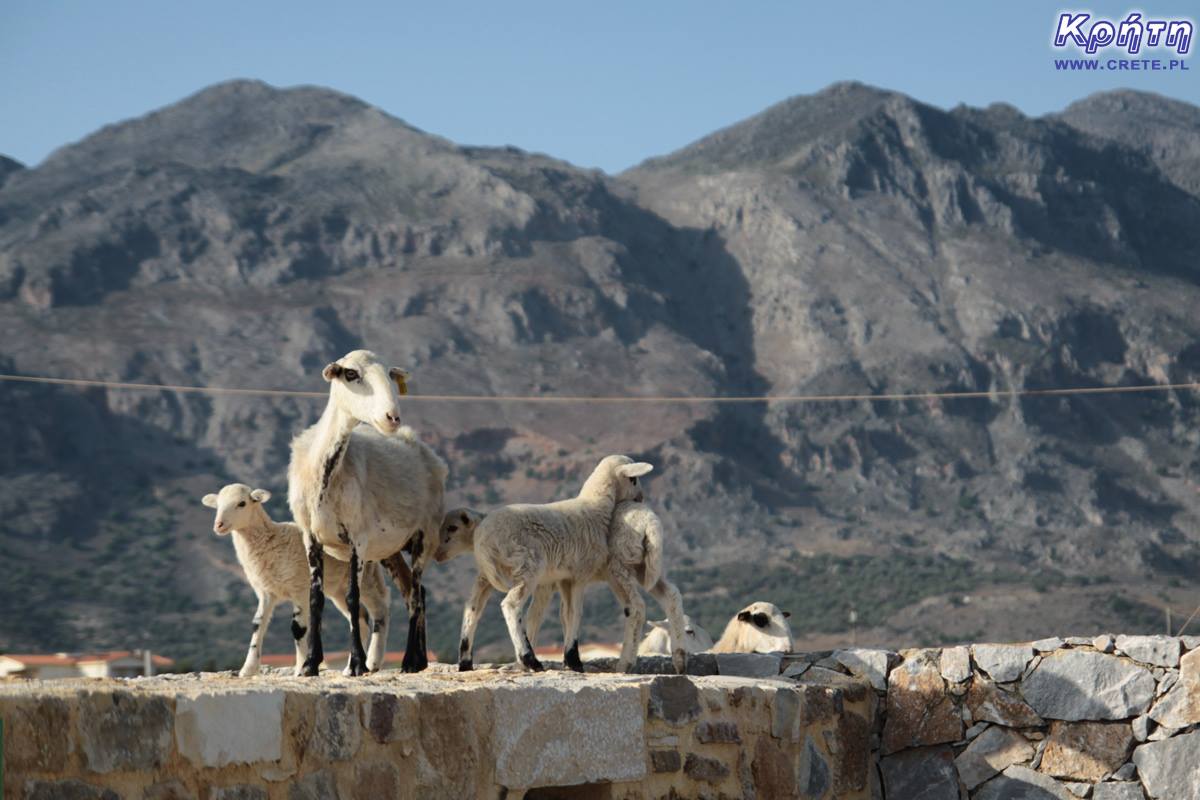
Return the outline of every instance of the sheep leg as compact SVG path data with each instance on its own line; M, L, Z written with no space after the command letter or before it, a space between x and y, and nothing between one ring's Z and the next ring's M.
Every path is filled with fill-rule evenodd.
M294 676L299 676L303 674L303 667L305 656L304 642L309 622L308 609L301 603L293 601L293 608L291 626L291 631L294 641L296 656L296 661L294 669Z
M610 563L608 581L610 587L622 606L625 619L625 628L621 653L615 667L617 672L630 672L636 659L637 638L645 624L645 604L640 593L639 584L634 575L618 564Z
M324 604L324 567L323 546L306 531L304 537L310 576L309 607L309 624L307 634L305 659L302 668L302 676L316 677L324 658L321 636L321 623Z
M654 586L649 589L650 594L657 600L667 615L669 642L673 664L678 675L686 673L687 654L684 648L684 630L685 626L681 595L677 587L664 577L660 577Z
M580 657L578 636L581 620L584 585L568 580L560 581L560 612L564 634L564 666L576 672L584 672L583 664Z
M377 566L371 569L363 595L363 604L370 615L371 633L366 665L369 672L376 672L382 667L386 654L386 646L389 623L389 611L388 607L389 593Z
M362 611L360 593L360 585L364 564L359 558L356 546L351 545L349 572L349 586L346 597L347 610L350 621L350 658L344 673L349 676L360 676L366 673L366 656L361 637L361 621Z
M536 589L526 615L526 628L531 644L536 648L541 625L544 621L547 608L552 598L555 586L548 584L541 584Z
M410 673L424 670L428 665L426 635L425 591L421 583L423 569L432 554L432 550L427 553L424 544L424 531L417 531L410 540L412 561L411 584L408 600L408 606L410 615L405 654L402 661L402 671Z
M258 595L258 606L252 621L252 632L246 660L239 673L240 677L245 677L259 674L262 644L271 615L276 605L276 600L269 594L265 592Z
M492 589L491 584L482 576L478 576L475 583L471 596L465 608L462 625L459 653L459 671L471 671L473 667L473 643L476 630L482 613Z
M536 657L526 631L522 612L525 602L531 594L529 587L538 585L536 581L521 580L505 595L501 607L515 652L519 660L528 670L540 672L545 668Z

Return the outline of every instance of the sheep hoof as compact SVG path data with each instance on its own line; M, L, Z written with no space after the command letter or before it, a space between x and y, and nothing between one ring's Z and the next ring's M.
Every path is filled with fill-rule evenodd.
M676 674L686 674L687 666L687 656L686 651L680 650L674 653L672 659Z
M422 671L429 665L424 653L416 653L410 648L405 654L401 667L401 671L405 673L414 673Z
M304 677L317 677L319 673L319 666L321 659L311 659L304 662L300 674Z
M251 677L256 675L260 672L258 666L249 666L247 665L242 668L239 673L239 677Z
M521 662L527 670L538 672L542 672L545 668L536 657L532 651L527 651L521 654Z
M574 646L564 654L564 665L569 669L578 672L584 672L584 666L581 660L577 646Z
M613 668L616 673L627 673L632 672L633 662L629 661L624 661L618 660Z
M473 671L473 661L470 659L460 660L458 667L458 671L463 672Z

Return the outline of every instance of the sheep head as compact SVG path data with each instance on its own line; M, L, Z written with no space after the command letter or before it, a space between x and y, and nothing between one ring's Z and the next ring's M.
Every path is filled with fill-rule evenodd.
M625 455L611 455L603 458L585 482L579 496L596 498L607 497L615 504L628 501L640 502L645 498L637 479L653 470L653 465L643 462L635 462Z
M446 512L440 529L438 543L433 558L438 562L443 562L473 550L475 529L484 517L483 513L467 508L456 508Z
M340 409L358 421L369 424L381 433L387 435L395 433L400 427L399 395L407 393L407 371L394 367L386 367L371 351L355 350L323 368L322 376L330 385L330 398Z
M265 514L260 505L271 498L270 492L262 489L255 489L243 484L229 484L222 488L218 494L206 494L201 501L204 506L217 510L212 530L218 535L227 535L235 530L249 527L261 518L260 514Z
M765 602L755 602L738 612L737 619L742 622L752 625L767 634L775 636L791 636L789 625L784 621L790 616L790 612L782 611L772 604Z

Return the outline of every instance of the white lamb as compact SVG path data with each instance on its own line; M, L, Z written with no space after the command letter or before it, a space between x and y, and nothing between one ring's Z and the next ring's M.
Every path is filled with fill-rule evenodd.
M259 673L262 646L273 611L282 600L293 605L291 629L296 649L295 674L299 675L303 666L304 650L301 644L309 624L309 572L301 532L296 524L273 522L263 505L272 497L268 491L234 483L223 487L218 494L207 494L202 499L203 505L216 510L213 529L217 535L231 535L239 563L258 599L248 654L239 675L248 676ZM370 614L371 636L367 665L370 671L377 671L382 665L386 650L389 592L378 564L370 563L364 571L362 589L363 625ZM349 568L346 563L326 558L325 573L336 607L349 619L349 611L343 598L349 586Z
M626 671L631 667L636 654L637 636L644 627L646 617L645 604L640 591L645 590L655 597L667 615L669 653L678 674L686 671L685 620L680 592L665 576L663 561L663 528L659 516L640 501L628 501L618 504L614 512L608 539L610 558L605 567L589 578L585 584L606 582L618 597L626 596L625 613L628 618L617 671ZM555 586L542 584L535 594L529 613L530 640L536 645L538 631Z
M650 629L638 647L638 656L663 656L671 654L669 627L669 619L647 621ZM713 640L706 630L697 624L689 616L684 615L683 649L688 655L705 651L713 647Z
M315 677L323 657L319 619L324 600L323 556L326 551L336 559L350 562L350 584L345 600L351 612L351 674L362 674L367 667L358 627L359 584L364 563L378 561L389 570L406 596L410 619L402 670L419 671L426 667L425 598L420 579L434 552L432 539L444 516L443 496L447 469L443 461L407 427L401 427L398 395L405 392L405 371L384 366L373 353L359 349L326 366L321 374L329 384L329 401L320 419L293 439L288 474L288 502L303 535L310 573L310 623L303 674ZM411 572L401 553L411 552Z
M584 668L579 656L578 630L581 617L583 591L590 579L604 570L610 558L608 535L616 505L627 500L641 500L642 494L636 480L654 467L617 454L604 458L587 479L576 498L542 505L526 504L505 506L484 517L474 529L474 554L479 574L464 613L458 668L463 671L472 669L473 641L479 618L493 589L507 592L501 606L515 653L525 668L537 671L544 669L533 652L524 614L524 604L541 584L556 583L562 596L564 639L564 665L579 672ZM642 600L612 586L630 618L633 604ZM632 664L633 648L622 665L625 670ZM627 638L631 642L642 623ZM438 552L448 558L446 551L439 546Z
M793 645L792 633L786 620L791 613L781 611L775 605L765 602L755 602L741 610L730 621L712 651L718 653L748 652L791 652Z

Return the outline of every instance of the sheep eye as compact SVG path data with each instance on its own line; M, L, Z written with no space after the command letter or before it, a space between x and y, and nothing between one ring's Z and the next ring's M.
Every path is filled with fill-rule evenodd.
M244 501L239 502L238 507L245 507L246 503L246 501L242 500Z
M769 624L769 620L766 614L760 613L756 613L753 618L755 624L759 627L765 627Z
M448 527L448 532L452 533L456 532L458 530L458 526L456 525L452 525Z
M637 483L637 478L635 477L630 477L629 480L631 484L636 485Z
M352 382L359 380L359 374L356 370L350 369L345 369L343 372L343 376L347 381Z

